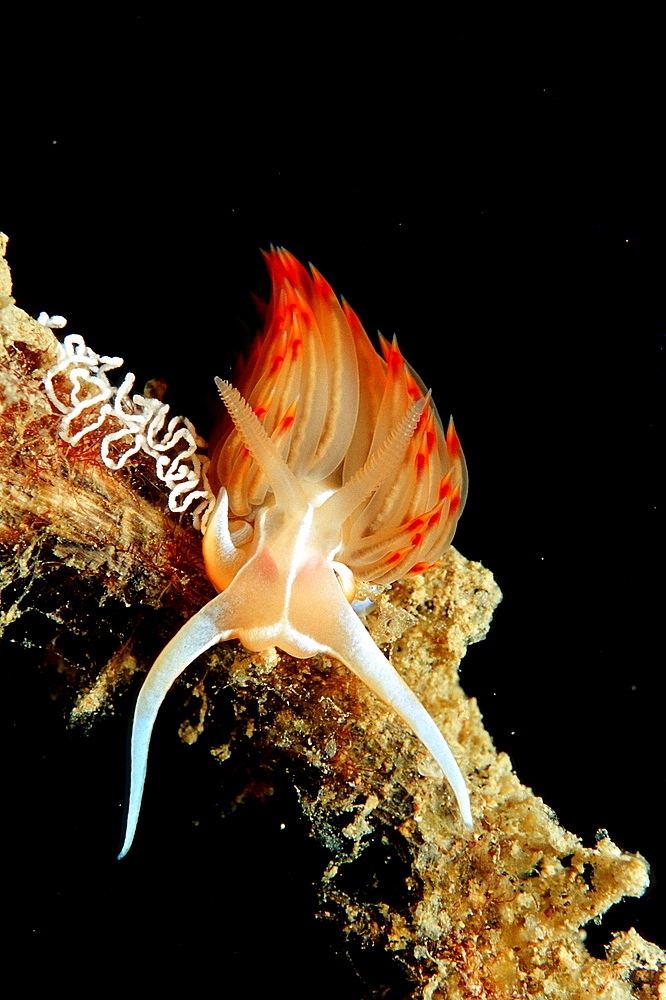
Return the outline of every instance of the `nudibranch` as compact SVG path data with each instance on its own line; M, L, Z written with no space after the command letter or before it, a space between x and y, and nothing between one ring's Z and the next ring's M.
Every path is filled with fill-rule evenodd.
M298 659L325 653L344 663L403 719L439 763L454 793L465 827L473 827L469 795L458 764L435 722L372 639L351 605L359 582L385 585L433 566L450 543L466 494L466 466L452 420L445 432L429 394L396 345L380 337L381 355L374 349L357 316L312 266L311 274L286 250L274 247L266 256L273 289L265 314L264 331L255 340L235 386L215 379L227 412L212 441L209 478L216 502L203 537L204 568L219 594L189 620L162 651L144 681L135 708L131 744L131 788L122 858L132 845L141 804L150 738L158 709L174 681L196 657L219 642L237 638L250 652L275 647Z

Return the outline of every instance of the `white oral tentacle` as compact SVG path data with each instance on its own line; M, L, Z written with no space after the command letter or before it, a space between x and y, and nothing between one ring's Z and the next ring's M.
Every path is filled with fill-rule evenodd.
M137 827L145 781L150 740L155 720L162 702L175 680L196 657L212 646L231 637L231 629L220 628L226 616L227 605L225 594L221 594L210 602L184 625L160 654L145 679L137 700L132 727L131 752L130 791L125 837L118 859L122 859L131 847Z

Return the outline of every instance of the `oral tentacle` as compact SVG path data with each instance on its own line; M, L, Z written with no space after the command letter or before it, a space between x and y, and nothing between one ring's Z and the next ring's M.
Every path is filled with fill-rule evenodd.
M341 661L399 715L430 752L440 766L455 796L464 825L471 831L473 824L469 794L459 767L442 733L423 705L377 646L365 627L346 600L333 574L320 574L316 582L318 595L323 599L324 615L313 609L311 598L313 581L303 578L292 600L292 613L294 624L324 651Z
M139 816L145 780L150 739L157 714L167 693L176 679L192 661L211 646L233 637L234 633L230 623L232 608L225 594L219 594L184 625L160 654L145 679L137 700L132 726L131 751L130 792L125 837L118 859L122 859L130 849L135 833Z
M396 711L429 751L442 769L444 776L455 796L464 825L469 830L474 829L468 790L458 764L447 742L434 721L420 701L378 648L357 616L352 612L358 639L345 649L337 642L333 653L365 682L377 695Z

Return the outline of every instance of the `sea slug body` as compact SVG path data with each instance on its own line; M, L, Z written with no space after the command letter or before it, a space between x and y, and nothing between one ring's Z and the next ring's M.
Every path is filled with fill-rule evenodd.
M204 532L203 550L206 572L219 594L189 620L162 651L147 676L138 697L132 730L130 802L121 859L132 845L140 810L151 733L159 707L173 682L196 657L215 644L237 637L250 652L274 646L299 659L326 652L345 664L402 717L439 763L454 793L466 828L473 827L469 796L460 769L436 723L377 646L351 606L358 581L385 585L434 565L451 541L466 495L466 469L452 421L445 432L430 397L396 345L380 338L381 357L375 350L355 314L313 267L310 274L286 249L274 248L265 255L273 284L262 333L255 340L235 386L216 378L227 413L211 440L208 478L217 502Z

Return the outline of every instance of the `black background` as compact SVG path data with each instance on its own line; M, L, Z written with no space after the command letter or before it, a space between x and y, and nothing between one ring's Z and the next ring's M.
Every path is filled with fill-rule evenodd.
M622 38L583 82L547 60L521 75L506 68L497 39L454 27L436 38L417 18L361 33L331 17L292 36L288 25L217 24L194 8L171 18L138 11L22 26L16 33L2 152L0 228L7 232L17 303L28 312L62 313L97 351L124 356L138 382L163 373L171 384L169 402L207 434L213 375L227 375L253 315L249 292L269 290L258 248L279 243L315 265L355 309L368 330L398 335L403 353L430 387L443 416L453 412L470 469L470 493L455 544L493 571L504 595L487 640L471 648L462 665L462 686L478 701L497 747L511 754L517 773L588 846L601 827L624 849L641 852L652 865L653 886L643 900L625 902L589 931L590 948L600 956L613 930L631 927L663 945L664 858L661 825L663 680L663 569L658 544L658 467L663 464L663 156L658 149L664 87L621 72ZM86 734L70 731L33 654L6 645L8 700L10 790L5 805L14 844L9 854L17 954L30 980L121 981L223 989L239 975L250 997L289 985L290 995L369 996L373 977L358 954L354 972L329 929L313 920L315 882L327 856L308 836L287 786L222 821L216 808L223 772L202 746L184 747L175 736L177 709L166 706L154 741L147 797L137 841L125 863L116 863L124 795L124 754L130 705Z

